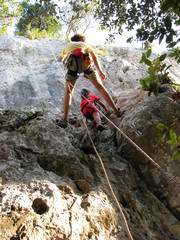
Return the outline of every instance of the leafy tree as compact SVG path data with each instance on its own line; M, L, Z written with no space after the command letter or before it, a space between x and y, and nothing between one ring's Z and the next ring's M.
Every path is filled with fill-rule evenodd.
M83 1L63 0L68 4L63 9L61 16L62 21L64 22L67 27L66 36L68 38L71 32L74 33L78 32L80 30L84 33L90 26L90 25L92 21L95 9L97 6L97 1L81 0Z
M147 41L151 43L158 38L160 44L164 38L169 47L174 47L180 39L176 39L178 36L178 31L174 29L180 25L180 21L179 17L180 13L180 6L177 0L139 0L135 1L129 0L102 0L99 5L96 11L96 17L100 20L102 27L108 28L111 30L117 30L121 35L123 31L123 26L126 25L126 30L130 31L136 27L136 39L143 41ZM133 40L133 36L128 39L129 42Z
M100 20L100 22L102 29L107 28L112 31L115 30L120 34L122 34L124 25L128 31L130 31L136 28L136 36L132 36L126 40L131 43L133 40L137 40L150 43L150 44L155 40L159 39L159 44L164 40L166 41L167 47L171 49L170 56L175 58L179 64L180 62L180 48L177 47L178 42L180 42L179 34L177 29L180 24L180 5L178 0L139 0L135 1L131 0L102 0L96 10L96 18Z
M52 36L56 37L60 36L61 25L58 19L56 7L57 5L52 2L48 1L37 1L33 4L29 4L27 1L23 1L21 4L24 10L19 21L16 25L16 30L15 32L16 34L25 36L28 30L34 33L35 37L41 36Z
M159 40L159 45L164 39L171 52L168 56L174 57L180 64L180 49L177 44L180 42L179 34L177 29L180 24L180 7L179 0L135 0L137 1L129 0L101 0L97 9L96 10L96 18L100 20L102 29L107 28L111 31L115 31L122 35L124 26L129 31L136 29L136 35L127 39L127 43L134 40L138 40L150 44L155 40ZM170 66L166 66L165 59L167 54L163 54L155 59L150 60L151 52L151 48L147 47L147 52L142 54L141 63L148 65L148 72L149 76L140 80L143 89L149 92L149 96L153 92L157 97L161 86L164 82L170 84L174 87L175 85L168 77L168 73L167 71ZM167 127L159 123L158 128L161 132L163 139L167 138L167 143L171 144L171 150L173 150L173 158L176 159L180 158L180 139L172 129ZM175 101L180 99L180 92L176 87L176 91L171 98Z
M14 20L18 18L23 9L22 8L19 4L18 1L12 0L0 0L0 35L2 35L6 33L7 32L7 28L12 25L13 21Z
M180 24L180 5L178 0L139 0L135 1L129 0L102 0L96 10L96 16L100 21L102 28L103 29L108 27L111 31L115 30L122 34L123 30L123 26L125 25L127 30L130 31L136 28L136 35L131 37L127 39L127 42L130 42L135 39L144 42L149 45L155 40L159 39L159 45L164 38L167 46L170 50L169 56L175 58L179 64L180 62L180 48L176 46L180 40L177 28ZM147 52L142 54L141 63L145 63L148 67L148 72L149 76L145 78L140 80L140 82L144 90L149 91L149 95L153 92L157 97L160 86L163 82L167 80L168 76L168 72L167 71L170 66L168 66L163 62L167 55L164 54L160 56L153 60L150 60L151 51L148 46Z

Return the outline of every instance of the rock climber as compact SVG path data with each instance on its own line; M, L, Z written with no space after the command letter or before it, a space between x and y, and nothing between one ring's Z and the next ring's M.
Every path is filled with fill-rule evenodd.
M91 94L89 90L84 88L84 89L81 90L81 95L82 99L81 104L81 110L83 114L87 119L94 120L95 123L98 130L101 131L105 130L106 128L102 125L101 121L101 117L99 111L98 112L99 106L99 105L102 106L107 112L107 109L103 102L101 102L99 97L93 94Z
M63 112L64 116L58 123L59 126L64 128L67 127L68 121L68 115L72 100L72 96L76 82L78 78L78 73L84 72L85 78L86 76L102 95L105 100L108 104L114 111L119 118L123 114L118 107L117 109L113 100L106 89L100 79L104 80L106 77L101 68L98 58L91 47L86 43L86 39L84 35L80 34L76 34L71 37L71 41L67 43L63 49L61 54L58 60L60 62L66 60L67 72L65 77L66 81L65 94L64 99ZM95 72L92 66L93 61L99 73L99 75Z

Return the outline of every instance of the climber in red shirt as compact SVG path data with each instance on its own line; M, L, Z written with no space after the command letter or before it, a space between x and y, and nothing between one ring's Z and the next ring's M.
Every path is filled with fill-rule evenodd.
M99 97L93 94L92 93L91 95L89 90L84 88L84 89L81 90L81 95L82 99L81 104L81 110L83 114L87 119L94 120L96 124L98 130L101 131L105 130L105 128L101 123L101 118L100 114L98 110L99 108L98 104L104 108L107 112L106 106L101 102Z

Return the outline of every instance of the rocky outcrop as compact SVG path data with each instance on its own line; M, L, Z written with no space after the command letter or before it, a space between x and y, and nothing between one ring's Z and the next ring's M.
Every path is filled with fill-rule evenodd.
M173 102L168 92L157 97L146 98L142 103L137 104L135 108L129 111L119 125L119 126L140 148L152 158L154 162L148 159L141 151L137 151L137 147L132 147L132 144L119 133L117 135L117 141L119 145L119 152L130 162L131 162L146 182L147 185L152 192L180 219L180 213L179 208L180 204L179 191L177 184L174 184L174 179L178 184L180 181L179 164L179 160L173 160L169 144L165 143L161 143L156 140L158 135L158 130L156 127L158 123L162 123L170 127L175 119L177 123L173 127L178 137L180 135L180 131L179 127L180 123L180 104ZM161 169L155 166L157 163Z
M0 63L0 84L2 90L0 94L0 158L1 202L0 225L3 239L27 239L32 240L59 239L90 239L94 240L101 239L129 239L123 220L108 186L102 167L93 149L79 113L74 103L71 109L68 129L63 129L56 125L56 120L61 114L64 90L64 72L62 63L57 63L55 59L59 54L64 43L49 39L35 40L31 41L21 37L14 37L2 36L0 40ZM179 217L179 191L177 187L123 137L117 129L118 126L178 182L180 177L178 171L179 161L173 161L169 149L166 144L159 144L154 140L157 132L156 125L159 121L167 125L173 118L178 118L176 130L178 134L180 106L170 100L168 91L156 98L151 95L150 99L140 88L138 79L146 75L146 70L138 62L141 56L140 50L133 50L113 48L110 55L101 57L102 64L109 78L104 83L118 106L127 109L122 118L116 118L113 113L108 116L116 128L106 119L102 119L107 129L100 134L91 122L87 123L90 134L101 157L114 192L122 208L128 223L133 238L151 240L157 239L170 240L176 240L180 238ZM81 75L76 88L88 87L93 93L99 94ZM80 102L80 96L76 91L74 95L78 105ZM178 71L174 71L174 76L178 77Z
M38 113L24 125L14 128L13 126L25 119L29 118L29 113L10 111L1 112L1 132L0 136L1 146L1 172L2 180L1 195L2 199L1 220L2 218L1 226L4 239L38 239L86 239L128 239L122 218L112 197L107 184L100 164L95 154L91 153L87 155L88 143L85 148L84 142L88 141L86 132L82 127L82 123L79 118L65 130L57 126L50 117ZM110 129L102 132L98 139L96 130L92 128L91 132L95 141L96 146L101 155L111 183L118 200L122 206L134 239L177 239L179 232L178 221L166 207L149 190L126 159L122 158L117 152L115 137L115 132ZM83 145L83 152L81 149Z

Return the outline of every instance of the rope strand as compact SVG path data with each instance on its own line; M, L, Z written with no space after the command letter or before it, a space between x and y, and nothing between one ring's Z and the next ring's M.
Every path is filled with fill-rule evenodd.
M128 224L122 209L119 203L113 190L110 182L105 168L102 160L96 148L92 139L86 123L85 122L83 118L83 116L72 94L71 93L74 102L79 112L82 119L83 123L85 127L90 140L94 150L101 164L101 166L103 170L106 180L108 184L108 186L114 199L119 210L123 218L125 225L126 229L130 239L133 240L133 238L129 229ZM68 83L69 90L70 92L70 88Z

